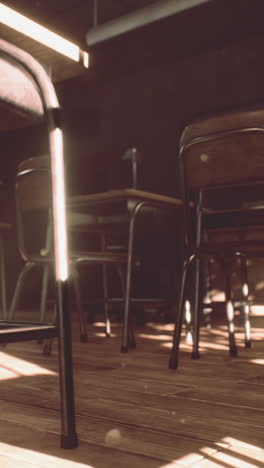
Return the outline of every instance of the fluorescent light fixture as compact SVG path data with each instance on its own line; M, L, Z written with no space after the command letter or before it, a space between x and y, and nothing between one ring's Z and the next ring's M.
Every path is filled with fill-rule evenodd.
M89 58L88 53L81 50L78 46L46 28L8 7L2 3L0 3L0 22L11 28L52 49L76 62L80 62L84 67L88 68L89 64Z

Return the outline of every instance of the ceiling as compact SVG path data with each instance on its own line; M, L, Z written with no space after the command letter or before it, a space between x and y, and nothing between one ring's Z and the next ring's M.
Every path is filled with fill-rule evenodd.
M97 17L99 25L154 3L162 3L162 0L4 0L3 3L76 44L81 48L89 51L90 59L90 65L88 70L84 69L80 64L76 63L31 39L6 27L1 26L1 37L21 47L52 70L52 79L57 82L78 76L80 80L102 80L125 73L133 73L138 69L155 66L167 62L174 63L178 60L190 56L196 56L209 50L222 48L231 43L240 41L252 36L263 34L264 0L213 0L197 7L169 17L155 23L88 48L85 41L86 33L95 26L94 21L94 5L97 4L98 13Z
M99 24L121 16L135 10L156 2L158 0L67 0L11 0L2 2L10 7L38 22L68 39L74 42L82 48L86 49L85 39L85 35L88 30L94 26L94 6L97 2L97 9L98 13L97 18Z

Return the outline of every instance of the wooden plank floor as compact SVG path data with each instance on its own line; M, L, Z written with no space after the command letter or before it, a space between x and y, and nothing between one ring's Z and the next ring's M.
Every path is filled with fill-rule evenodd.
M80 343L78 339L78 324L74 322L74 360L77 424L80 445L78 449L65 451L59 448L60 439L59 400L56 349L56 342L51 357L42 356L40 345L35 342L9 345L0 351L0 467L33 467L114 468L135 467L167 468L189 466L197 468L231 467L264 467L264 314L252 317L254 343L251 351L243 348L243 335L239 333L239 356L231 359L228 354L225 327L220 324L202 332L202 358L196 362L190 359L189 348L186 344L182 345L180 369L176 371L168 370L167 366L172 329L171 325L148 324L145 328L137 330L138 348L125 355L120 354L120 325L112 326L113 336L110 340L104 337L102 323L91 327L89 343Z

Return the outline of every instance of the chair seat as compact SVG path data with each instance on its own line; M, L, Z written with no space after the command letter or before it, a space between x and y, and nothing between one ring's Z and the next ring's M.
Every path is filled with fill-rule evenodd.
M204 219L204 228L207 229L222 227L220 228L236 227L236 229L240 230L244 227L255 226L263 224L263 206L256 205L248 208L244 207L240 208L215 210L211 209L203 209Z
M118 263L123 264L127 263L127 252L74 252L71 256L71 260L76 263L77 262L78 264L85 263L103 263L101 264L108 263Z
M53 324L27 323L29 322L16 322L0 321L0 343L8 343L21 341L36 340L55 337L57 336L57 326Z
M127 261L127 252L122 252L118 251L112 252L106 251L108 252L86 251L75 251L70 253L70 260L73 264L74 262L81 263L85 263L89 262L93 263L120 263L125 264ZM54 257L50 254L44 255L36 254L30 256L29 261L38 264L46 264L54 261Z
M211 255L219 257L224 257L227 255L233 255L244 254L247 256L264 256L264 240L246 240L242 241L234 241L222 242L218 241L214 242L205 242L200 245L199 249L194 249L192 252L198 256Z

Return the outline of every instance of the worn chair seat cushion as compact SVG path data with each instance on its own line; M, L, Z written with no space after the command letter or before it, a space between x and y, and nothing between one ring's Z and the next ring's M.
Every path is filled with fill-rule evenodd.
M11 128L28 125L30 123L39 122L44 115L43 106L36 85L30 75L21 67L6 55L2 53L0 56L0 130L7 130Z

